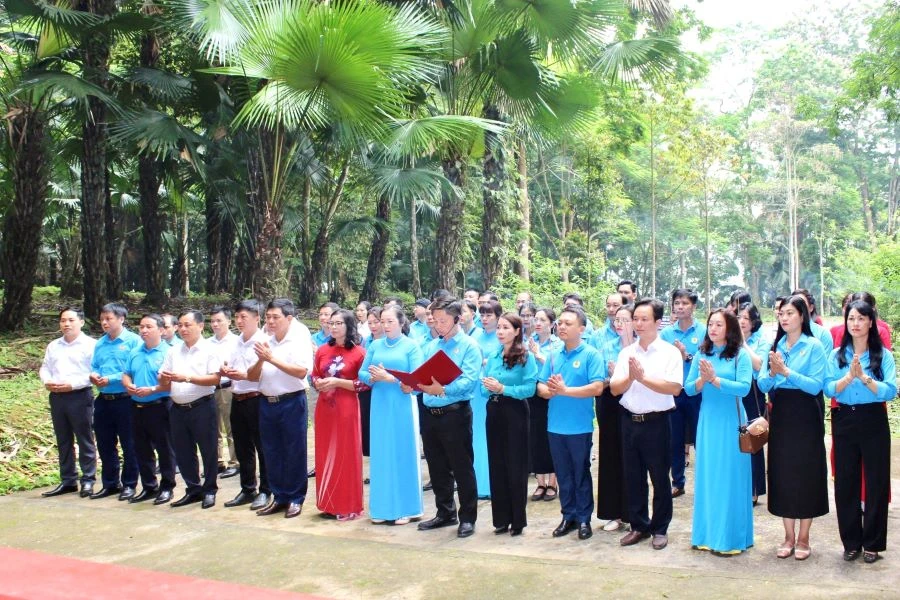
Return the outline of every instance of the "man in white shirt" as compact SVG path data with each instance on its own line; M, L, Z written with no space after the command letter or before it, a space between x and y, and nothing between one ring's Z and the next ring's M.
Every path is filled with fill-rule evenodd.
M260 302L254 299L241 301L235 308L234 318L240 333L232 355L222 367L221 373L232 380L231 428L240 471L241 490L235 498L225 503L226 507L241 506L250 503L250 510L260 510L268 504L271 493L268 481L266 464L262 449L259 425L259 402L266 402L259 390L259 383L247 380L247 373L258 360L255 350L255 344L266 342L269 336L259 329ZM257 480L256 465L259 460L259 493L257 493Z
M663 316L664 306L659 300L646 298L635 303L632 323L639 340L621 351L610 384L613 394L622 395L620 402L624 409L622 416L623 469L627 501L627 511L632 530L619 541L622 546L630 546L652 536L652 548L659 550L665 548L668 542L667 529L672 517L672 498L669 480L671 432L669 414L675 407L674 396L679 393L683 386L682 355L676 347L658 337L658 326ZM648 492L646 484L648 473L654 490L652 520L648 514Z
M159 373L160 386L168 386L173 403L170 416L173 444L179 469L186 486L186 493L182 498L172 503L173 508L201 501L204 509L214 506L217 489L217 435L216 410L213 395L220 378L218 359L203 340L202 334L204 318L201 312L190 310L179 315L179 332L184 343L171 349L167 354ZM204 478L201 486L197 453L198 447L203 462Z
M57 444L61 483L56 488L41 493L45 498L78 491L78 480L75 462L74 441L78 443L79 448L78 457L82 473L80 492L80 497L89 497L93 492L97 463L92 427L93 399L90 379L92 355L96 340L83 333L84 315L80 308L66 307L60 311L59 318L60 331L63 335L48 345L40 370L40 381L50 393L50 403L51 417Z
M294 304L287 298L272 300L267 306L266 315L267 330L272 334L268 341L256 343L254 348L259 361L248 370L248 380L260 382L259 390L264 397L260 402L260 435L273 497L272 502L256 513L262 517L284 511L284 518L292 518L300 515L307 492L307 376L313 365L312 339L307 326L294 320Z
M239 471L230 417L232 406L232 380L223 374L215 392L218 426L218 472L220 478L228 478L237 475ZM211 309L210 318L210 325L214 335L206 339L212 352L219 360L220 368L231 358L237 346L238 336L230 330L231 320L231 310L223 306L216 306Z

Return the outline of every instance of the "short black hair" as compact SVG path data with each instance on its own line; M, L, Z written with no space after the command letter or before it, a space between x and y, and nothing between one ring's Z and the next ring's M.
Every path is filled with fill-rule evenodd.
M452 293L447 290L442 288L438 288L433 291L430 296L430 300L432 301L440 299L445 298L453 297Z
M191 316L195 323L202 324L205 322L203 313L197 310L193 309L187 309L179 314L179 319L184 316Z
M273 309L279 309L284 316L293 316L295 313L295 308L293 302L287 298L278 298L271 301L267 304L267 311Z
M869 292L865 291L860 291L852 294L850 302L860 300L869 304L872 308L876 308L876 300L873 294Z
M576 315L578 321L581 326L586 326L587 322L587 318L585 312L578 306L565 306L560 312L560 316L565 313L571 313Z
M473 287L469 287L464 290L466 292L472 291L476 292L479 296L481 295L481 291L478 289Z
M231 309L222 305L218 305L211 308L209 313L211 317L216 314L221 313L228 319L231 319L232 315Z
M82 308L75 306L65 306L60 309L59 313L59 317L62 317L63 313L68 312L74 312L80 320L84 320L84 313Z
M173 326L177 325L177 317L170 313L163 313L162 316L165 326Z
M699 300L698 296L696 292L689 288L678 288L672 292L671 297L671 301L674 305L674 301L678 298L685 298L689 300L695 307Z
M479 298L483 296L487 296L489 300L495 301L499 300L498 296L493 292L488 290L486 290L480 294Z
M234 313L245 311L259 316L260 312L261 304L258 300L254 299L245 299L235 305L234 309Z
M655 321L659 321L663 318L664 312L664 304L659 300L655 298L643 298L634 303L634 311L643 306L650 306L653 312L654 318Z
M427 308L431 303L432 301L426 298L420 298L415 301L415 306Z
M431 303L430 307L429 307L432 312L439 310L441 310L458 320L461 314L461 303L454 297L450 296L450 297L438 299Z
M727 304L729 306L733 306L738 308L745 304L752 302L752 298L750 294L747 290L741 289L736 289L732 294Z
M165 324L163 318L159 314L155 313L149 313L142 315L141 320L146 319L150 319L154 320L159 328L163 328Z
M127 308L123 304L116 302L111 302L104 305L100 310L100 314L107 313L111 313L118 317L123 318L127 318L128 312Z
M563 297L563 303L566 304L570 300L576 301L579 305L583 306L583 300L579 293L573 292L568 292Z
M389 296L383 299L382 305L386 305L390 303L394 303L403 309L404 304L401 298L394 296Z
M480 314L492 313L499 318L503 314L503 310L501 305L498 301L494 300L489 300L482 305L478 310Z
M340 309L340 307L338 304L329 301L322 304L318 307L319 312L320 310L324 308L328 308L333 312Z
M754 333L762 327L763 323L759 309L752 302L746 302L741 304L738 310L738 314L747 309L751 325L751 333Z
M619 282L616 286L617 291L622 285L628 285L633 293L637 293L637 285L630 280L624 279Z

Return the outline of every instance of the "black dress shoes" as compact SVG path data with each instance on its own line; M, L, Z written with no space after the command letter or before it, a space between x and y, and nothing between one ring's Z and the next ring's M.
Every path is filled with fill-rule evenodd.
M293 502L288 504L285 513L284 518L292 518L296 517L300 515L302 511L302 504Z
M93 493L93 489L94 485L93 482L82 482L80 487L80 491L79 493L80 497L85 498L91 496Z
M570 521L563 519L556 529L554 529L552 533L552 537L561 537L566 535L578 528L578 524L574 521Z
M507 526L497 527L494 530L494 534L497 535L501 535L506 533L510 530L508 524Z
M269 515L276 514L286 509L288 505L287 503L279 503L274 501L262 509L257 511L257 516L265 516Z
M259 492L254 499L250 507L251 510L259 510L263 508L268 505L270 498L269 494L263 492Z
M206 509L210 508L214 506L216 502L216 493L208 493L203 496L201 507L202 509Z
M241 491L231 500L224 503L224 506L228 508L240 506L252 503L255 497L255 494L245 492Z
M218 475L221 478L229 478L239 474L239 467L228 467Z
M523 532L523 528L511 528L510 531L510 536L514 536L513 537L521 535Z
M644 532L633 530L620 539L620 546L629 546L634 545L645 539L646 539L652 536L649 532Z
M470 536L474 534L475 527L473 523L464 522L459 524L457 535L457 537L461 538L465 538Z
M592 529L590 523L584 522L579 524L578 531L578 540L585 540L592 537Z
M159 494L159 490L155 488L150 489L144 488L140 494L135 495L129 499L129 503L139 503L151 499L155 499Z
M173 494L172 490L161 490L153 503L155 505L162 505L167 503L171 501Z
M197 494L185 494L183 497L176 501L172 502L171 507L180 507L188 505L194 503L202 501L201 495Z
M129 486L125 486L119 495L118 498L119 501L125 501L129 500L135 496L136 491L134 487Z
M450 526L457 525L458 521L456 517L443 517L437 516L429 520L425 521L419 523L417 529L421 531L425 531Z
M861 550L858 549L854 550L845 550L843 554L843 560L848 562L856 560L861 554Z
M100 499L119 494L123 490L119 485L114 487L106 487L102 488L97 492L91 494L90 499Z
M423 491L430 491L433 489L433 485L431 481L432 480L430 480L423 485Z
M59 484L58 486L51 490L46 491L41 494L42 497L51 497L77 492L79 489L77 485L73 484Z

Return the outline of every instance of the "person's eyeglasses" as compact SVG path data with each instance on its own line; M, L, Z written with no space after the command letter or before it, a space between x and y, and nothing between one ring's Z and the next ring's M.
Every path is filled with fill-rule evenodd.
M632 322L632 320L628 319L614 319L613 323L617 325L621 325L628 324Z
M521 315L520 313L520 317L525 318L532 318L536 315L527 313L522 313Z
M326 324L330 327L333 327L346 324L342 321L330 321Z

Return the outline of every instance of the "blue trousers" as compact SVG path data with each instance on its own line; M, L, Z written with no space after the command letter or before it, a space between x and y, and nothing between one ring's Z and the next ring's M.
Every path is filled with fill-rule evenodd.
M688 396L683 391L675 399L675 410L670 413L671 439L671 472L672 486L676 488L685 488L685 444L694 442L699 414L701 395Z
M551 453L559 487L558 494L561 505L561 512L564 519L578 523L586 523L590 522L594 507L592 478L590 471L590 457L592 445L592 433L576 434L558 434L550 432L548 435Z
M132 422L132 400L126 395L113 399L101 393L95 400L94 409L93 426L96 438L96 443L102 466L101 480L103 488L115 488L121 484L127 487L136 487L139 473L138 463L133 439ZM120 463L118 448L121 444L124 464Z
M307 434L308 420L307 397L305 390L301 390L275 403L270 402L264 397L259 400L259 426L262 449L267 469L269 484L276 503L304 503L308 491L307 470Z

